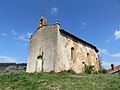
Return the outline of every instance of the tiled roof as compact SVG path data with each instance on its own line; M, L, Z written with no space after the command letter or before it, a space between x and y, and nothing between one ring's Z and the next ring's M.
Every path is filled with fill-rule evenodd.
M109 69L106 71L109 73L115 73L119 71L120 69L120 65L117 66L113 69L115 70Z

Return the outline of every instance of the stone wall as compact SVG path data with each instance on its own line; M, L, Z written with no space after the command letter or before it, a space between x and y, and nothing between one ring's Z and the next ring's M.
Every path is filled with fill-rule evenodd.
M29 51L28 55L27 72L39 72L37 71L38 65L38 61L37 57L40 56L42 56L42 71L45 72L51 72L49 71L59 72L63 70L73 69L76 73L80 73L83 72L85 63L87 65L94 65L96 70L99 70L98 63L98 57L97 53L94 48L82 42L81 42L70 36L60 32L60 28L59 24L53 24L51 25L44 25L37 30L36 31L33 35L30 40ZM74 59L71 59L71 50L72 46L74 49Z
M66 69L64 70L73 69L76 73L80 73L83 72L85 63L86 65L90 64L88 65L93 65L95 66L95 70L98 70L99 69L98 62L98 56L95 50L91 47L87 45L86 45L83 43L74 39L74 38L68 36L62 33L59 33L58 44L59 45L58 48L59 46L58 52L59 50L58 57L59 61L62 61L63 59L63 62L60 62L60 68L59 66L60 70ZM72 46L74 49L74 60L71 59L71 50Z
M46 72L55 71L56 66L55 65L57 58L58 54L57 56L57 45L58 37L59 25L57 24L53 25L45 25L40 28L35 32L30 41L29 50L28 57L27 72L35 72L37 69L36 70L37 66L37 57L43 53L43 64L42 69L43 67L43 72Z

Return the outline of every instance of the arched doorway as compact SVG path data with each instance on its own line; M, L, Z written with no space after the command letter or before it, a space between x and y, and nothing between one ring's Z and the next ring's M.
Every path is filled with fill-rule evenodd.
M37 58L37 72L42 72L42 65L43 67L42 63L43 65L42 61L43 63L42 56L43 55L39 55Z

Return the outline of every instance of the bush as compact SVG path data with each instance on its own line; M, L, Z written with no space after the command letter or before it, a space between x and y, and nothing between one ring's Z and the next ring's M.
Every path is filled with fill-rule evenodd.
M67 72L72 74L76 74L76 72L74 70L70 69L68 70L67 71Z
M120 75L120 70L118 70L118 74Z
M54 71L50 71L50 74L56 73Z
M58 73L63 74L76 74L76 72L74 70L70 69L68 70L64 70Z
M99 73L106 74L107 72L107 70L105 69L103 69L99 71Z
M94 72L94 66L92 65L85 65L84 69L84 73L90 74Z

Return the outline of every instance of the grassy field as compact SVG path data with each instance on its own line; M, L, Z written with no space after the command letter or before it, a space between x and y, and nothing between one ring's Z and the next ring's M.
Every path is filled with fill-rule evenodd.
M32 73L12 74L1 74L0 77L0 90L120 90L120 75L114 74L82 74L77 75L75 74L63 72L64 73L57 73L59 74L51 73L44 73L40 74Z

